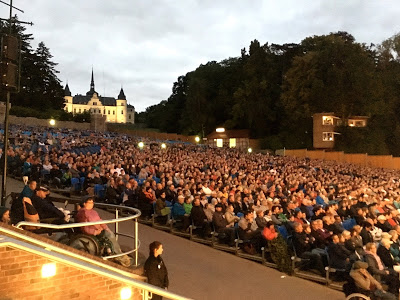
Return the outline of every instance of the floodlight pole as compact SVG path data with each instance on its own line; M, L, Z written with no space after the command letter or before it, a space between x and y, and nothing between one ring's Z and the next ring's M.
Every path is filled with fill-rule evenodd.
M9 117L10 99L11 91L7 88L6 101L5 109L4 132L4 138L2 158L4 158L3 164L2 183L1 206L5 206L6 202L6 198L7 170L7 153L9 142ZM24 12L21 10L12 6L13 0L10 0L9 4L4 2L0 0L0 2L10 7L9 17L8 22L9 20L9 33L11 36L12 30L12 9L14 8L19 11ZM28 22L23 22L17 21L20 23L26 23ZM3 51L3 49L0 50ZM21 56L20 59L21 61Z

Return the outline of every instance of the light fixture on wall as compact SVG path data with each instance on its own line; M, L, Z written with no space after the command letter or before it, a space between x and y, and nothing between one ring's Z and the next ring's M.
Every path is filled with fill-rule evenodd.
M56 275L56 264L54 263L47 263L42 266L41 274L42 278L48 278Z
M131 298L132 294L132 289L128 287L125 287L121 289L120 296L121 300L127 300Z

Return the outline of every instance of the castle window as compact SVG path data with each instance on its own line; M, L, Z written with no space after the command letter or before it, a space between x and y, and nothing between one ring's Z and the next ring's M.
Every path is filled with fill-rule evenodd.
M131 115L130 116L129 114L128 119L131 119Z
M125 111L121 110L121 114L125 113L123 112Z
M115 115L115 111L113 111L113 115Z
M110 115L110 110L108 110L108 115Z
M81 109L79 109L79 113L81 113Z
M97 102L93 102L93 105L97 105Z

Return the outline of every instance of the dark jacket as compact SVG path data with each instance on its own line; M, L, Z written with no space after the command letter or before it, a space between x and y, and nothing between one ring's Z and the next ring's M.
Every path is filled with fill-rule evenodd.
M155 257L151 254L146 261L144 265L144 271L145 277L146 275L148 279L148 283L157 286L161 288L165 288L169 286L169 282L167 269L161 256Z
M56 219L63 220L65 217L63 212L61 211L56 207L54 205L51 201L45 199L41 199L41 198L35 195L34 195L31 200L32 200L32 204L38 212L40 220L47 219Z
M346 269L347 262L346 260L350 257L351 253L351 252L344 247L344 246L340 244L330 243L328 247L329 263L331 267L339 269Z
M28 185L25 185L19 197L14 201L12 201L10 212L11 223L15 225L16 224L21 221L24 221L24 211L22 199L25 197L32 198L34 191L30 189Z
M390 225L388 221L386 221L383 223L377 222L376 227L380 228L380 230L381 228L383 232L388 232L393 229L391 225Z
M392 269L393 269L394 261L392 256L390 252L390 250L386 249L384 246L380 245L377 250L377 254L381 259L381 260L386 267Z
M222 212L220 212L216 211L213 215L213 220L212 220L216 231L219 232L227 227L227 222Z
M197 206L193 206L191 210L191 218L195 226L203 226L204 223L207 218L201 205Z
M302 233L295 232L293 236L293 245L295 249L297 257L301 257L304 252L310 252L312 249L311 244L309 238L306 233L302 232Z
M363 245L366 245L368 243L373 242L373 237L371 233L364 228L361 231L360 236L362 237Z

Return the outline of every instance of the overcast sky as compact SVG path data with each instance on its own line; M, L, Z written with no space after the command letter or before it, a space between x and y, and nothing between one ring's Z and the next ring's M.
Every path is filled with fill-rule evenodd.
M34 34L34 47L42 40L49 48L60 72L59 77L64 85L68 81L72 94L84 94L89 90L91 70L93 65L96 91L103 96L117 96L122 85L129 103L135 106L138 112L169 97L173 84L179 76L195 69L200 65L212 60L219 61L226 58L239 56L241 48L249 46L251 40L258 39L261 44L299 42L307 36L325 34L338 31L349 31L359 42L378 43L400 31L400 0L250 0L246 1L228 0L224 1L212 0L112 0L14 0L13 5L23 10L24 14L18 13L20 20L33 22L34 26L27 28L28 32ZM7 18L10 10L4 5L0 3L0 18Z

